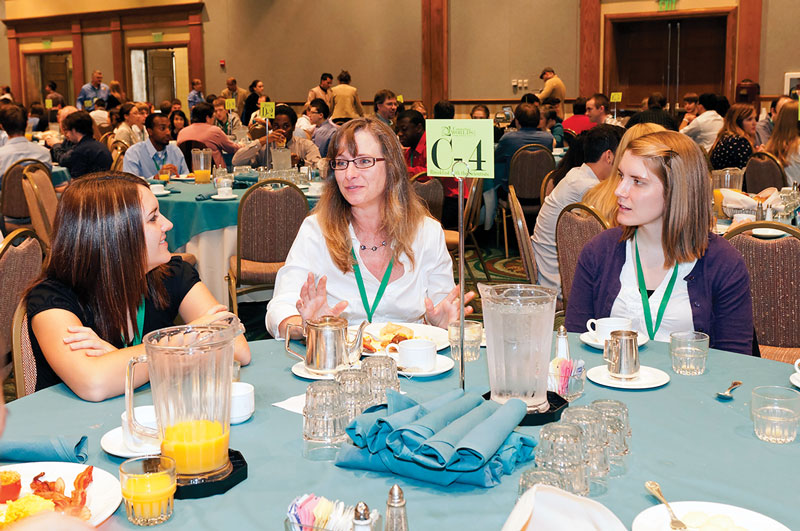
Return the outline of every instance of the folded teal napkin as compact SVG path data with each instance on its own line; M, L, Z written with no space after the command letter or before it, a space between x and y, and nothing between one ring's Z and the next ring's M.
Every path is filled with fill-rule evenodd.
M214 194L213 193L209 193L207 194L197 194L195 198L196 201L201 201L210 200L211 198Z
M4 439L0 440L0 461L32 462L43 461L59 461L79 463L85 463L88 457L88 437L84 435L78 439L63 437L46 437L22 440L14 440Z
M447 403L425 415L413 422L397 428L386 437L386 445L398 459L410 460L413 453L430 437L484 402L483 398L476 394L468 393L456 400Z
M352 421L350 425L346 428L346 432L357 447L368 447L368 433L376 421L381 418L409 408L418 405L416 401L409 397L393 390L387 390L387 404L376 405L369 408L357 418Z

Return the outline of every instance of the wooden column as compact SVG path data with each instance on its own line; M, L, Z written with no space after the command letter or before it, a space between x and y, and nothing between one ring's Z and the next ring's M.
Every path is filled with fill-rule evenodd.
M735 84L743 79L748 78L755 82L759 82L760 66L760 51L762 20L762 0L740 0L739 4L738 25L738 47Z
M82 37L80 21L74 21L71 26L73 46L72 48L73 76L74 93L76 98L80 92L82 85L86 83L84 63ZM67 102L68 105L74 105L76 102Z
M601 19L600 0L580 0L580 13L579 34L580 42L579 59L580 63L579 76L579 95L587 98L598 91L600 80L600 69L601 43L600 39Z
M422 0L422 88L423 102L432 117L432 107L436 102L449 97L448 72L449 68L448 47L448 0Z
M9 63L11 78L10 82L12 93L22 98L22 70L20 66L20 58L19 43L16 34L15 28L11 27L7 27L7 34L9 53Z
M121 22L119 17L112 17L110 21L112 55L113 65L113 79L119 81L122 87L127 87L126 78L126 63L125 50Z
M200 11L189 15L188 19L189 33L188 56L189 79L191 80L196 78L202 80L204 87L206 83L204 76L204 56L203 37L202 14Z

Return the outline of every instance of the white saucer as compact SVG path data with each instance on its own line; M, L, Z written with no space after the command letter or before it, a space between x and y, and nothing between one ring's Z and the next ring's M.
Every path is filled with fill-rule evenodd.
M160 454L160 448L157 444L147 447L146 451L132 451L126 446L123 440L123 436L122 427L120 426L109 431L103 435L100 442L101 448L107 453L116 456L126 458Z
M594 333L588 331L580 334L580 340L585 344L592 347L600 350L604 350L604 342L598 341ZM639 331L638 334L638 346L643 346L649 341L649 337L645 334Z
M164 191L159 193L153 192L153 195L157 197L160 197L169 195L172 193L168 190L164 190Z
M725 516L731 519L741 528L763 531L790 531L787 527L771 518L751 510L731 505L710 502L688 501L669 502L679 519L685 518L687 514L694 512L703 513L710 517L717 516ZM666 508L662 503L651 507L638 514L632 524L632 531L669 530L669 516ZM693 527L689 529L697 529Z
M781 237L787 234L786 232L777 229L765 228L756 228L752 230L754 236L764 239L771 239Z
M291 372L295 375L299 377L304 379L317 380L333 380L335 375L331 374L318 374L310 372L305 366L304 361L300 361L291 366Z
M398 375L409 377L427 377L439 375L449 371L454 367L454 360L448 356L436 355L436 361L435 366L433 369L426 371L411 369L402 371L398 370ZM394 354L389 356L395 358Z
M236 199L238 198L238 196L234 194L235 195L229 196L224 196L217 194L211 196L211 199L219 201L224 201Z
M796 372L794 372L789 378L790 382L795 386L800 388L800 373Z
M638 376L629 380L624 380L611 377L605 364L589 369L586 374L587 378L596 384L609 387L625 389L647 389L659 387L667 384L670 380L670 376L665 372L652 367L640 366L640 371Z

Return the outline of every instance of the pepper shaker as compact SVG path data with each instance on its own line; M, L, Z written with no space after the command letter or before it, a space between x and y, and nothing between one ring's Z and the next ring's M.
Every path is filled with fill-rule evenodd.
M571 359L569 348L567 332L565 326L561 325L557 333L556 349L555 356L557 358L562 358L567 360Z
M385 531L408 531L408 526L404 495L402 490L396 483L390 489L387 502L386 521Z
M372 531L372 522L369 509L366 503L360 500L356 506L354 512L353 527L353 531Z

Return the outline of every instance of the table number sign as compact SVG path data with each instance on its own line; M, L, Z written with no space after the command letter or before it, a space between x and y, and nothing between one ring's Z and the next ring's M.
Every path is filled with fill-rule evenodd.
M236 110L237 106L236 105L236 99L232 98L227 98L229 99L225 99L225 109L228 110Z
M449 177L453 175L453 165L459 161L469 166L469 178L494 178L494 137L493 124L491 120L464 120L448 119L446 120L426 120L427 174L430 176Z
M53 103L52 99L47 98L46 100L45 98L45 108L49 110L50 109L52 109L53 105Z
M45 49L51 49L52 47L52 40L50 39L42 39L42 47Z
M155 42L163 42L164 36L163 32L153 32L152 35L152 41Z
M275 102L261 102L259 109L259 117L265 119L275 119Z
M398 103L402 103L404 102L404 98L402 94L398 94L396 98Z
M610 95L610 102L615 103L621 102L622 100L622 92L612 92Z

